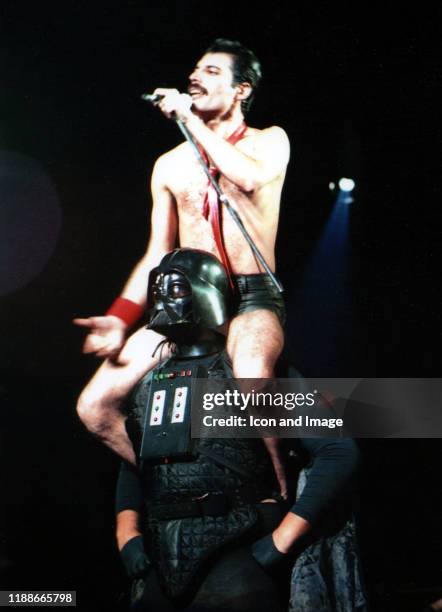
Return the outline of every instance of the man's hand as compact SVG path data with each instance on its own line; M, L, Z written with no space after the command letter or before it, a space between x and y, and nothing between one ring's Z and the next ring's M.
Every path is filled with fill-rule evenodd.
M276 546L272 534L268 534L256 542L252 546L252 555L259 564L265 569L269 569L276 564L286 558L284 553L279 550Z
M105 358L116 356L121 350L125 341L125 334L127 327L126 323L116 316L109 315L107 316L100 316L85 318L78 318L73 320L73 323L82 327L88 328L89 332L83 346L83 353L96 353L96 356Z
M163 98L156 104L167 117L173 119L177 118L185 122L194 115L191 110L192 103L192 99L189 95L180 93L177 89L172 89L156 88L153 95L159 95Z
M152 565L145 551L142 534L129 539L119 552L128 577L133 579L136 578L145 577L151 568Z

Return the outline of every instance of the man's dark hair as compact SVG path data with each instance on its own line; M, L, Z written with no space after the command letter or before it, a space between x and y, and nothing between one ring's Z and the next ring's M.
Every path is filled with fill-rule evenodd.
M250 84L252 88L250 95L246 99L242 101L241 106L244 113L248 111L253 101L254 95L262 76L260 62L254 53L249 49L243 46L240 42L222 38L217 38L209 47L205 53L226 53L232 55L233 59L232 67L233 75L233 84L235 85L246 82Z

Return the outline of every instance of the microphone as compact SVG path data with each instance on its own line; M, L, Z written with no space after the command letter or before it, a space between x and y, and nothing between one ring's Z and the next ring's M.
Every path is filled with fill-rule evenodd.
M157 103L164 98L164 95L158 94L142 94L141 97L142 100L149 102L152 104L156 104Z

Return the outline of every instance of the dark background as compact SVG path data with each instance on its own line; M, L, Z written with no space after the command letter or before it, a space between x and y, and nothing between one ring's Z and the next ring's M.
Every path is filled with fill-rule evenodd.
M80 354L82 334L70 324L73 317L102 313L119 293L131 267L144 250L149 233L147 186L154 158L181 140L177 128L139 98L159 85L185 88L187 75L208 44L218 36L237 38L256 52L263 65L264 79L248 121L257 128L277 123L287 130L293 147L284 194L278 243L278 269L286 289L289 317L287 335L296 364L306 375L426 377L440 376L440 322L438 257L440 184L437 150L440 139L438 82L442 72L438 59L441 11L428 4L398 8L302 3L290 8L281 2L255 9L250 3L165 2L161 5L138 0L97 3L68 0L59 4L3 3L1 7L0 208L1 321L0 384L2 404L1 442L3 530L15 570L7 585L25 589L76 589L80 609L99 610L115 606L126 586L113 541L113 493L118 460L82 430L75 414L75 398L98 364ZM374 610L417 610L440 593L441 540L436 521L440 515L437 440L362 441L365 463L361 487L361 545ZM312 272L311 262L336 198L327 185L343 176L356 179L355 202L348 208L347 271L337 270L331 279L326 263L343 250L340 242Z

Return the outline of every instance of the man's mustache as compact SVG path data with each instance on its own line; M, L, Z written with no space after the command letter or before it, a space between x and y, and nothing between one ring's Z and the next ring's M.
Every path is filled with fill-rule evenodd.
M196 93L207 94L207 90L206 90L198 85L194 84L190 84L187 89L187 91L189 94Z

